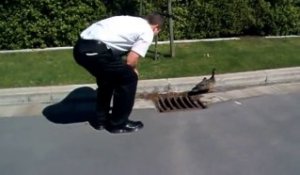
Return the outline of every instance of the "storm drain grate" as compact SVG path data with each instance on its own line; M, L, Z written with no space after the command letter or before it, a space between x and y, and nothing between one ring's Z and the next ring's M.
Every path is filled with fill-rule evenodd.
M154 98L152 98L153 103L154 101L155 106L159 112L169 112L181 110L200 109L206 108L207 107L205 103L200 100L199 96L190 96L186 94L175 94L171 93L173 94L159 94Z
M198 109L202 109L207 108L207 104L210 102L201 100L202 94L212 92L216 81L215 78L215 68L213 68L211 77L209 78L204 77L201 81L194 86L190 91L180 92L179 93L175 92L169 92L164 94L154 93L146 94L148 93L142 94L140 94L140 97L149 100L149 99L153 101L156 107L159 112L168 112L181 110Z

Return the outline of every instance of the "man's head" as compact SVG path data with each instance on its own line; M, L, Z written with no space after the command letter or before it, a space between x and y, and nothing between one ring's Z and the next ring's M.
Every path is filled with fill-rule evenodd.
M157 35L160 31L162 28L164 22L164 18L159 14L157 13L154 13L150 14L144 18L147 20L151 27L155 35Z

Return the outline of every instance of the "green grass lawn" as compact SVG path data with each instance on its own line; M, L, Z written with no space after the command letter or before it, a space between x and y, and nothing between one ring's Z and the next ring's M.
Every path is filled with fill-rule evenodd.
M217 73L222 73L246 71L264 69L287 67L300 66L300 38L276 39L250 38L245 38L236 41L203 42L187 44L176 44L176 58L171 58L162 56L157 61L150 58L152 54L149 53L147 57L142 59L139 64L140 79L167 78L175 77L194 76L209 74L213 67L217 68ZM24 53L0 54L0 71L1 77L0 84L0 88L38 86L71 84L94 83L94 78L90 76L87 72L73 61L71 49L62 51L47 51ZM158 51L163 55L169 52L169 45L158 45ZM152 46L149 50L155 50Z
M234 41L206 42L176 45L176 58L172 59L161 59L157 61L153 61L150 59L144 59L141 64L140 67L142 73L141 77L144 79L151 78L172 77L189 76L201 75L206 74L210 74L212 68L214 67L217 69L217 73L223 73L245 71L264 69L285 67L300 66L300 38L280 39L247 38L243 38L242 40ZM169 46L165 45L160 48L163 52L168 52Z

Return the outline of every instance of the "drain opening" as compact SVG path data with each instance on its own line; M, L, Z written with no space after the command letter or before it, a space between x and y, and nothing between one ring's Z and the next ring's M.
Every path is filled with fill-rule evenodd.
M207 108L208 101L204 102L201 99L201 94L210 93L208 92L213 92L214 86L216 82L215 75L215 67L214 69L213 67L212 72L210 79L205 77L190 90L188 91L178 93L174 92L170 92L165 94L152 93L148 94L145 95L146 99L151 99L154 103L159 112L164 112L181 110L196 109L202 109Z
M155 106L159 112L169 112L181 110L198 109L206 108L206 105L201 102L199 98L195 98L184 94L162 94L158 94L158 96L154 99L151 100L154 102Z

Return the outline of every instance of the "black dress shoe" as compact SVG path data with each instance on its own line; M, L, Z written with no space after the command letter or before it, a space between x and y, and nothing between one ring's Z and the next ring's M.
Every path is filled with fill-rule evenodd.
M91 126L95 129L98 130L103 130L105 128L106 120L101 119L97 118L91 118L88 122L90 125Z
M106 125L106 129L111 133L126 133L135 132L143 128L143 126L144 126L142 122L138 121L130 121L130 120L125 123L121 125L114 126L110 124Z

